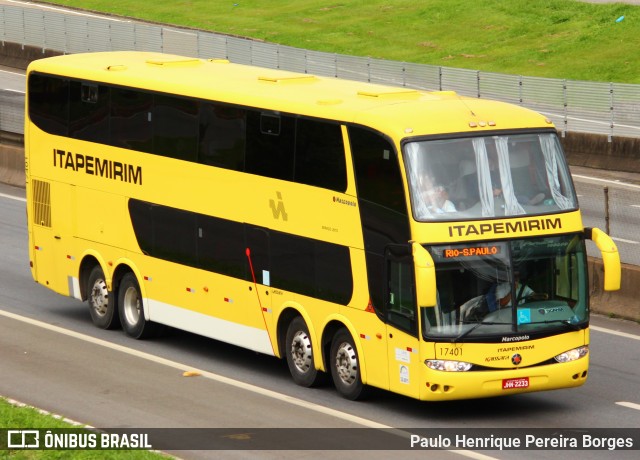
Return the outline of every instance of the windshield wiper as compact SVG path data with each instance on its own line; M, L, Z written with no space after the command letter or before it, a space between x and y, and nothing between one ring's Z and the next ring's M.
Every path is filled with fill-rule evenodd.
M579 331L583 328L577 324L572 323L570 320L546 320L544 321L539 321L535 322L525 323L523 323L527 325L532 324L545 324L560 323L566 325L570 329L575 331ZM523 324L519 325L522 326Z
M470 328L453 339L451 341L452 343L456 343L468 335L480 326L483 325L511 325L511 323L503 322L486 322L480 321L476 323L475 323L473 327ZM462 324L467 324L464 322L462 322Z

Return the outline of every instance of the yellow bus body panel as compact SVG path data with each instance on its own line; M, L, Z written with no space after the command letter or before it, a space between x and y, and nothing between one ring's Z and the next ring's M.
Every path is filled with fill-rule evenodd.
M25 117L25 141L30 252L34 280L60 293L82 299L81 270L83 260L95 259L104 270L110 290L114 273L125 265L135 273L141 287L145 318L265 353L284 357L279 338L279 320L295 310L308 325L318 369L327 370L328 364L322 351L337 326L350 330L359 356L363 382L423 400L474 398L581 385L586 377L588 357L570 363L535 366L566 350L588 344L588 330L519 343L485 344L430 343L387 325L370 309L363 234L346 125L361 125L384 134L399 153L402 140L410 136L482 134L497 130L554 128L543 116L525 108L493 101L463 97L452 92L426 92L234 64L221 60L201 60L157 53L111 52L59 56L32 62L27 71L123 86L327 120L340 124L345 146L347 185L344 193L43 133ZM353 277L353 294L347 305L339 305L269 286L260 279L249 281L150 257L140 250L127 205L134 199L348 247ZM413 241L430 244L569 233L583 230L579 211L554 215L468 222L409 223ZM494 369L478 372L443 373L429 370L423 362L427 359L445 358L449 353L461 353L461 359ZM525 389L502 390L502 379L529 377L530 386ZM124 164L119 176L105 170L98 174L98 159ZM502 366L517 347L533 347L519 352L525 360L521 367ZM49 193L50 209L35 200L37 186Z

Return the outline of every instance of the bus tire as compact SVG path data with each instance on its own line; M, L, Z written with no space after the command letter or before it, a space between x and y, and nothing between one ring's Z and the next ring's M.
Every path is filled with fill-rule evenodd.
M302 317L298 316L292 320L287 329L285 348L286 360L292 377L295 383L301 386L307 387L311 387L320 383L322 379L322 372L318 371L315 366L315 361L312 344L307 325Z
M104 273L100 265L96 265L90 273L87 284L87 301L92 321L95 326L102 329L115 329L120 325L119 318L113 296L108 290Z
M137 339L143 339L152 336L155 332L158 325L144 319L143 303L140 289L138 281L133 273L128 273L123 276L120 282L118 290L118 309L123 329L128 336Z
M330 356L331 369L331 373L334 384L338 393L345 398L351 400L355 400L362 399L365 395L365 387L362 382L358 354L353 339L350 334L346 329L341 329L336 332L332 341Z

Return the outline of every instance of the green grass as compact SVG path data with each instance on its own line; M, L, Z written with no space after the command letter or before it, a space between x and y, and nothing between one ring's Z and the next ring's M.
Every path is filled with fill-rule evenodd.
M522 75L609 82L640 83L640 60L635 56L640 40L640 7L623 4L593 4L570 0L486 0L482 2L463 0L425 0L409 2L402 0L346 0L330 2L319 0L292 1L287 0L156 0L147 3L135 0L58 0L53 3L162 23L167 23L257 39L302 48L351 55ZM625 19L617 24L616 19L624 15Z
M120 451L108 450L79 451L51 450L0 450L0 459L31 460L69 459L80 460L93 460L97 459L106 460L165 460L169 457L160 454L141 450ZM50 415L46 415L34 408L17 406L0 397L0 428L28 429L47 428L78 428Z

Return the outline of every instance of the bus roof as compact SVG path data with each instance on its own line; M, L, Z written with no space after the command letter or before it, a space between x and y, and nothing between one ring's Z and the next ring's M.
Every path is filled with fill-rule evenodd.
M451 91L426 92L403 87L389 86L230 63L226 60L211 59L207 60L160 53L123 51L65 55L33 61L28 70L61 75L82 80L88 80L224 102L276 111L356 123L372 127L398 140L410 136L524 128L548 128L553 126L549 120L536 112L514 105L490 100L465 97Z

